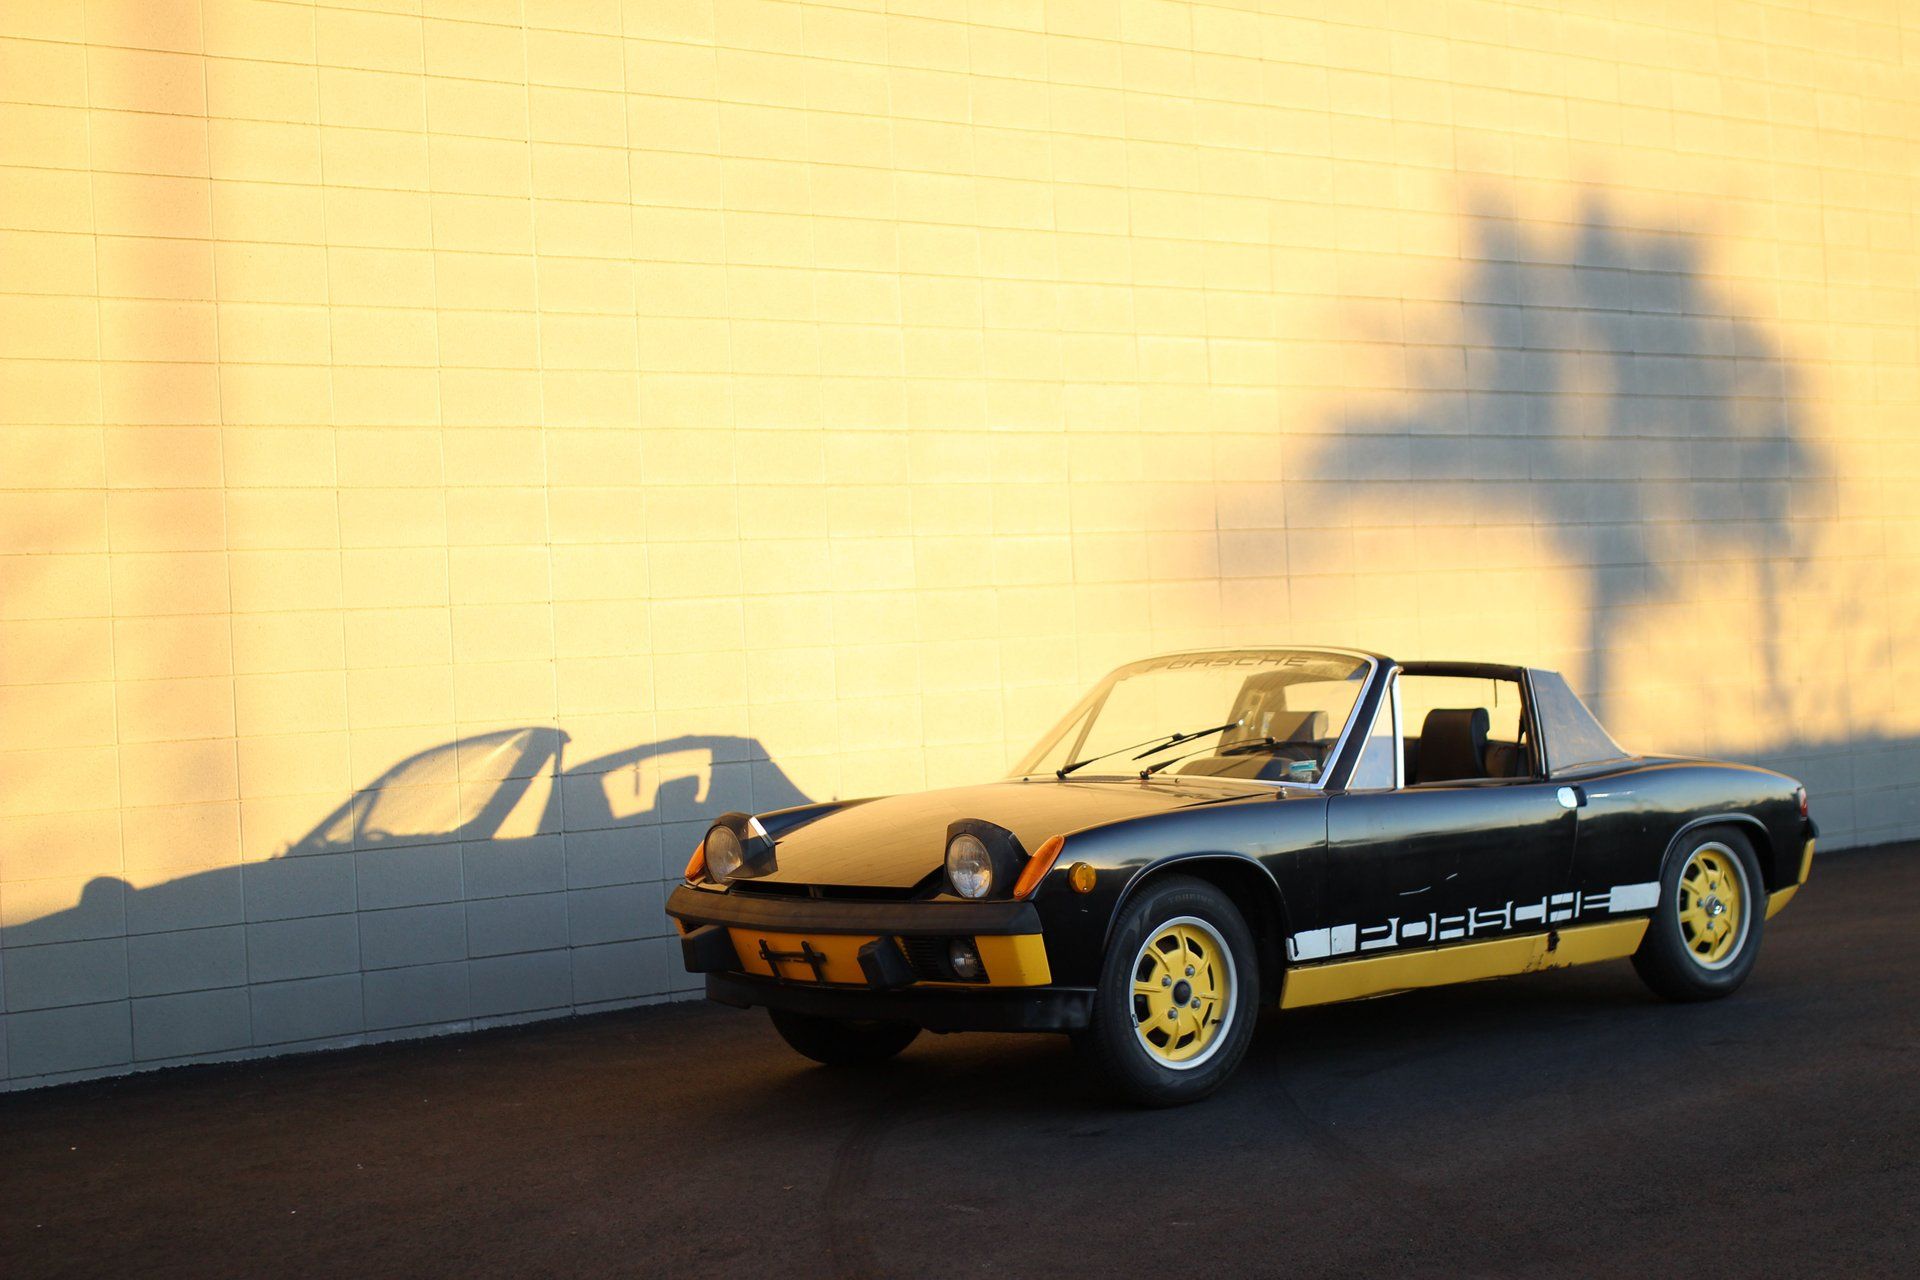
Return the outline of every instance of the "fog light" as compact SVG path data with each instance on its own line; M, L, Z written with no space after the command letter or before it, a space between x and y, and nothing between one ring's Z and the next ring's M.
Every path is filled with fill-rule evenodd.
M948 950L949 965L955 976L963 980L978 980L984 977L984 968L974 943L970 938L956 938L951 941Z

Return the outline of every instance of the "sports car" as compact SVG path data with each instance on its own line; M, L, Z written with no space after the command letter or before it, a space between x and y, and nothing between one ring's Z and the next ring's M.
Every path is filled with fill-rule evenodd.
M1816 834L1804 790L1790 777L1748 765L1631 753L1617 745L1558 673L1516 665L1396 661L1377 653L1327 648L1250 648L1168 654L1128 664L1106 677L1004 779L976 786L719 816L668 901L688 966L718 1003L767 1009L778 1032L801 1054L836 1066L887 1060L925 1031L1064 1031L1121 1093L1149 1106L1192 1102L1220 1086L1245 1055L1260 1005L1289 1009L1594 962L1628 958L1655 993L1681 1002L1726 996L1753 970L1766 923L1808 878Z

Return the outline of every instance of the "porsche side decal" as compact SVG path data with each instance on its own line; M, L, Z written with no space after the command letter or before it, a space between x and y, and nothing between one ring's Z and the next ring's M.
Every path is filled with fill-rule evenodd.
M1287 939L1288 960L1302 962L1413 945L1430 946L1439 943L1508 933L1517 928L1566 923L1586 917L1650 910L1659 903L1658 881L1615 886L1597 891L1569 891L1522 902L1509 901L1496 908L1476 908L1462 914L1393 916L1371 925L1344 924L1295 933Z
M1295 1008L1415 989L1563 967L1630 956L1637 949L1648 927L1647 917L1633 917L1569 926L1558 932L1558 945L1549 949L1550 934L1512 934L1437 948L1399 950L1292 968L1286 975L1281 1006Z

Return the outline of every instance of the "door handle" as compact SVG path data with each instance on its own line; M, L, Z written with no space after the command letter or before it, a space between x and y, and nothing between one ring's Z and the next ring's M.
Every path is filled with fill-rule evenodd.
M1557 792L1557 800L1564 809L1572 810L1585 805L1586 801L1585 793L1579 788L1574 786L1561 786Z

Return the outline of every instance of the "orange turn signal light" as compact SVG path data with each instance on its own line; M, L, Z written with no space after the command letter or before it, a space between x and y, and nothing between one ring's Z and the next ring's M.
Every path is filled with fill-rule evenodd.
M1077 893L1084 894L1092 892L1096 883L1096 870L1091 864L1081 861L1071 865L1067 872L1069 886Z
M691 883L697 882L705 877L707 868L703 838L696 847L685 869L685 879Z
M1012 897L1016 900L1023 899L1031 895L1054 865L1064 848L1064 836L1056 835L1047 839L1028 860L1013 888Z

